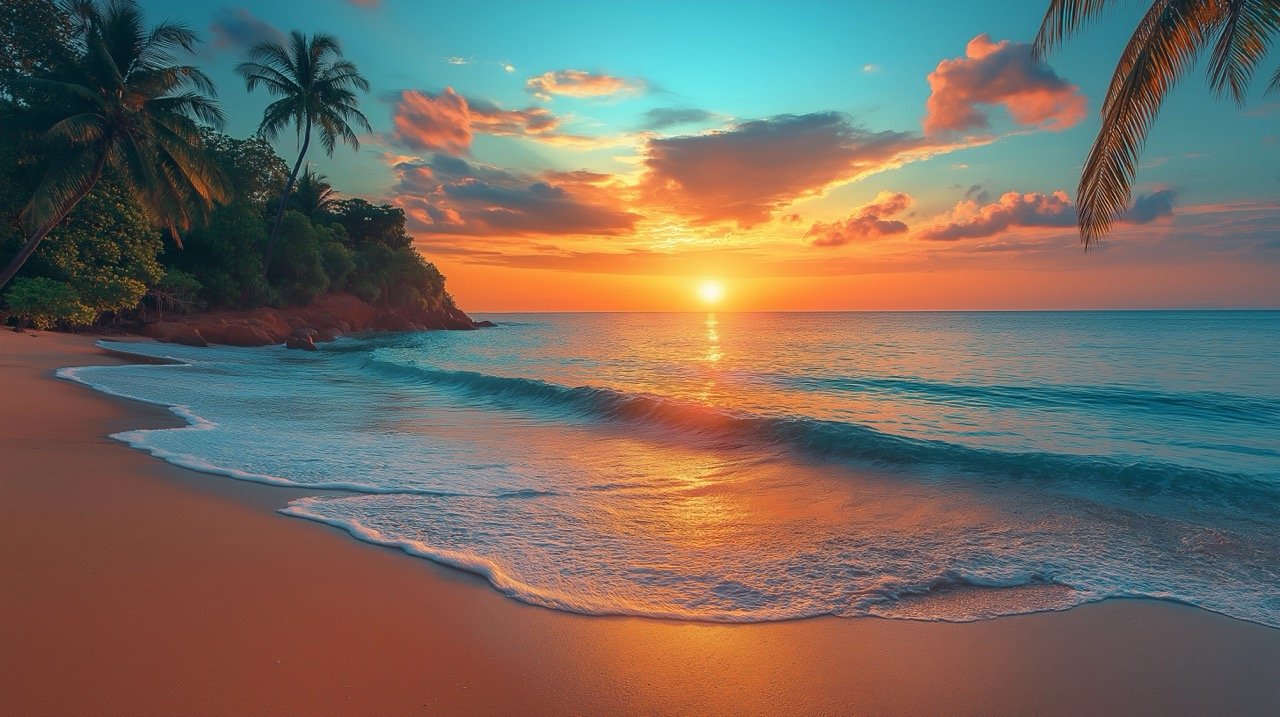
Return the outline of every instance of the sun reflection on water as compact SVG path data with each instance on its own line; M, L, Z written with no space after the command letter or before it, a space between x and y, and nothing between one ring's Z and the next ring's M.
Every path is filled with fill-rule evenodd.
M720 336L718 330L719 323L714 313L709 313L705 322L706 332L706 336L708 343L707 353L704 360L712 363L717 362L723 357L720 346Z

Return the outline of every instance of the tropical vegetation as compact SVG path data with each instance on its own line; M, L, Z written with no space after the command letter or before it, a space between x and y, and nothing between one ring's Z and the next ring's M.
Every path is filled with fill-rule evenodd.
M191 57L198 38L187 28L167 23L149 27L133 0L6 0L0 10L0 265L9 267L0 290L0 316L20 325L67 327L136 322L166 313L306 304L325 292L346 292L387 311L451 305L441 274L412 247L402 209L339 195L323 176L303 167L304 149L291 168L274 150L269 140L297 120L304 135L314 127L326 152L341 142L357 144L351 124L367 128L354 91L366 86L332 37L293 35L314 68L291 80L307 91L269 104L259 134L243 139L223 133L213 85L201 71L180 58ZM260 46L248 58L277 87L290 78L270 76L271 58ZM277 259L268 260L274 234Z
M278 99L265 109L258 133L270 141L291 126L301 139L301 147L280 199L268 242L264 263L269 269L273 252L291 193L310 145L313 128L318 127L322 148L331 157L340 141L358 151L359 141L351 122L371 133L369 122L359 109L356 91L368 92L369 84L352 63L344 59L339 41L329 34L315 34L309 37L295 30L286 42L264 40L250 49L249 60L236 67L250 92L261 86Z
M64 6L73 29L62 59L52 71L16 77L6 84L23 111L14 118L35 131L30 136L44 160L37 183L21 212L31 234L0 273L0 290L14 277L40 244L106 175L124 188L131 200L153 223L166 227L174 238L227 197L224 177L203 151L197 122L216 127L223 123L223 114L213 99L214 85L202 71L177 59L178 52L192 52L197 35L181 24L164 23L148 29L140 9L131 3L115 0L106 3L76 2Z

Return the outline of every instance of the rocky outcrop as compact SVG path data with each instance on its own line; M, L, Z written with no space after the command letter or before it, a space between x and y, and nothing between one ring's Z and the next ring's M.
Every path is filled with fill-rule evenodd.
M286 339L285 344L286 348L314 351L318 350L314 342L311 334L306 332L314 332L314 329L298 329Z
M304 307L262 308L240 311L219 311L174 318L142 325L139 333L157 340L196 346L219 344L238 346L260 346L282 344L305 350L316 350L315 343L331 341L342 333L374 331L471 330L492 323L476 322L451 303L435 308L380 310L352 295L336 293L322 296Z

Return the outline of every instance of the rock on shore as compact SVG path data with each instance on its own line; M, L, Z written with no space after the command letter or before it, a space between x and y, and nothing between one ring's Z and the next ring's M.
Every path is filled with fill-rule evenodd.
M240 346L259 346L285 344L292 348L315 350L315 343L331 341L342 333L371 331L466 330L492 325L488 322L475 322L466 313L449 304L431 309L397 310L381 310L350 294L334 293L321 296L307 306L212 312L178 317L143 325L140 332L144 335L162 341L194 346L217 344Z

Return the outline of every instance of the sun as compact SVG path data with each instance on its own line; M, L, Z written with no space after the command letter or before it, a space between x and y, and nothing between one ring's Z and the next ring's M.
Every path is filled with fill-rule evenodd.
M699 297L704 303L713 304L720 302L724 297L725 291L723 283L718 280L710 279L702 282L698 287L697 293Z

